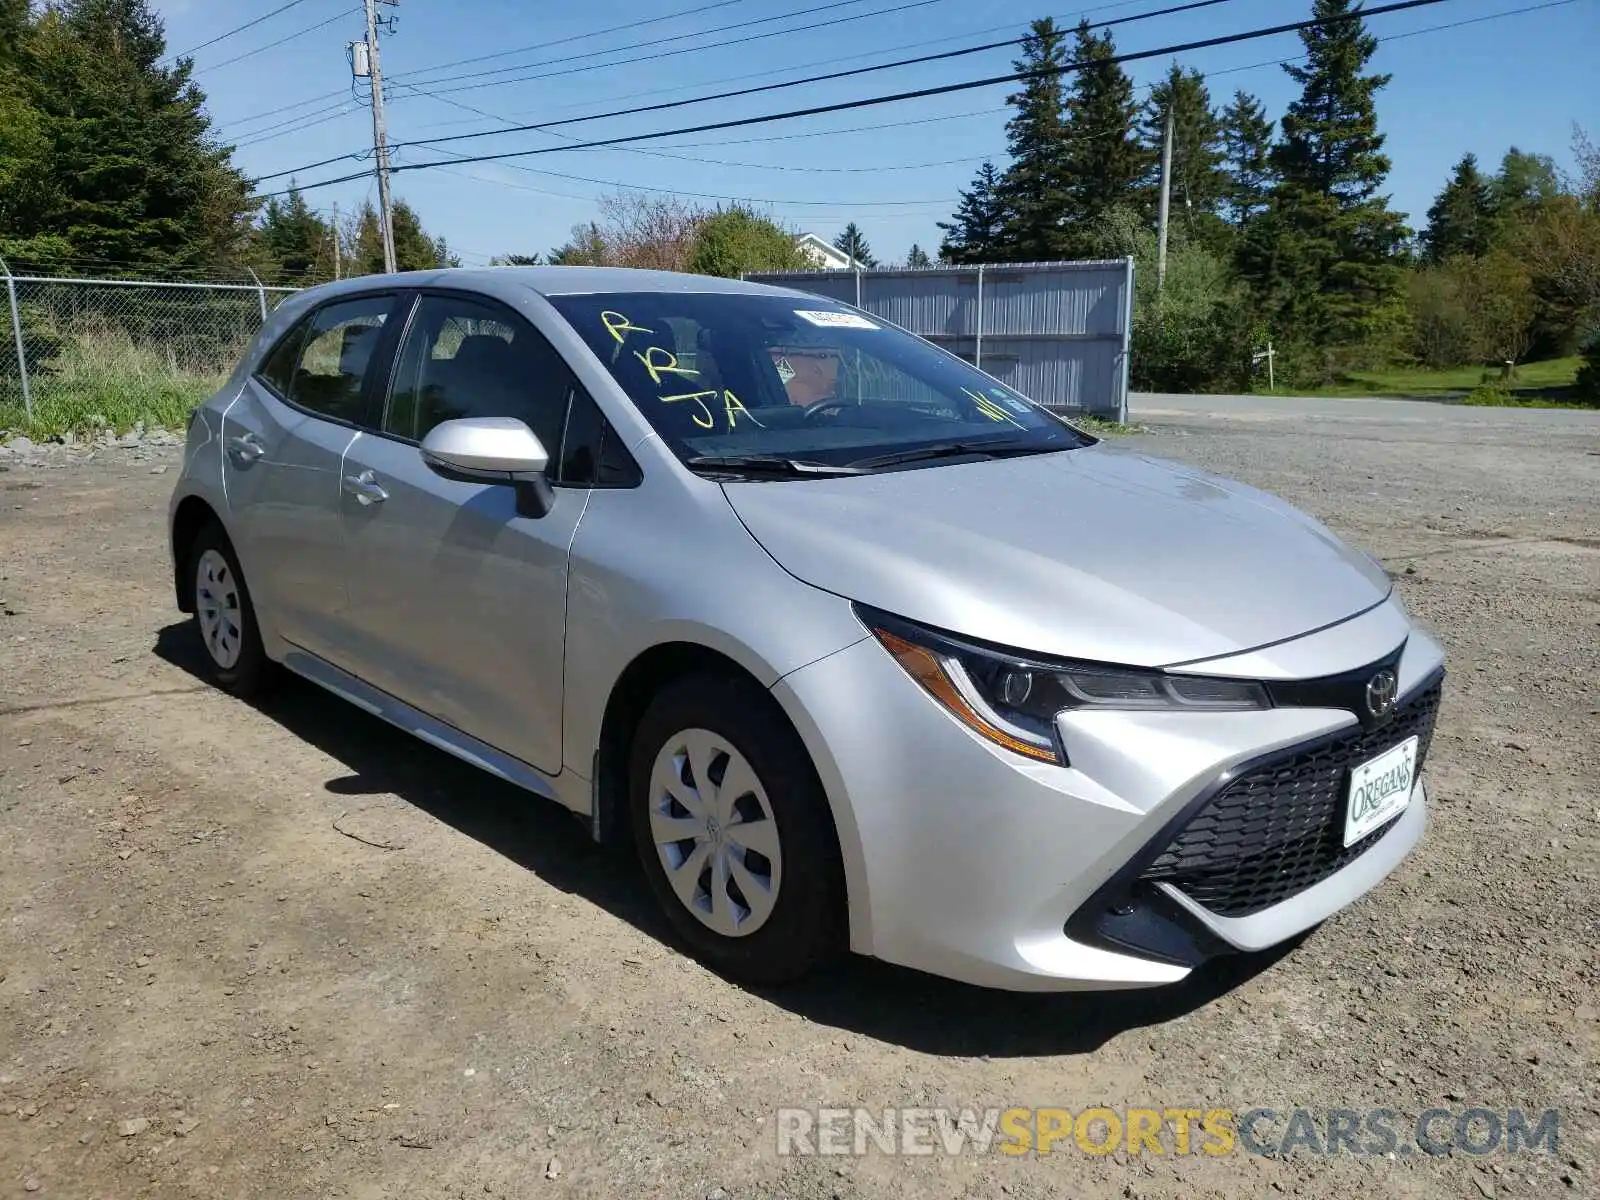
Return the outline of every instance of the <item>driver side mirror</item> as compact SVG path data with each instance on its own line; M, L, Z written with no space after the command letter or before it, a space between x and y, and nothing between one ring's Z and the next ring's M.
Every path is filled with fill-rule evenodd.
M480 417L444 421L433 427L421 442L420 451L424 463L439 476L459 482L505 485L516 488L518 516L538 518L549 512L555 498L546 474L550 456L538 438L522 420L503 417Z

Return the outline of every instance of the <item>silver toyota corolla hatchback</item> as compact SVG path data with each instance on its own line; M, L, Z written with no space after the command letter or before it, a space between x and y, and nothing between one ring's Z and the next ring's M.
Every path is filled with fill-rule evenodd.
M685 943L714 967L751 981L791 978L840 948L980 984L1023 991L1173 983L1211 955L1268 947L1314 925L1376 885L1417 842L1426 821L1421 770L1442 692L1441 647L1409 622L1383 569L1304 514L1255 489L1096 441L955 356L857 309L794 291L684 275L538 267L360 278L303 292L277 309L225 387L195 413L169 517L178 606L194 615L217 684L247 696L282 666L438 747L582 815L597 839L631 838L653 891Z

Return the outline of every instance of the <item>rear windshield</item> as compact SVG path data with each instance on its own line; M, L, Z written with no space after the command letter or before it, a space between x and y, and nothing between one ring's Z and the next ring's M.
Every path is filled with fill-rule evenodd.
M668 445L685 461L708 456L773 456L842 466L886 453L948 443L1004 447L1007 453L1071 449L1094 441L954 355L852 309L820 298L739 294L649 293L550 296L550 301L586 342Z

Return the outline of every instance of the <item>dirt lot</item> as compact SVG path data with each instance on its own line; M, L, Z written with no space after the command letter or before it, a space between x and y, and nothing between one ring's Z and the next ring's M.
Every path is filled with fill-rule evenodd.
M1105 997L1022 997L981 992L859 960L804 988L760 995L729 984L676 953L628 858L590 847L575 822L309 688L295 685L260 710L204 688L193 673L198 647L172 608L162 525L175 450L110 451L51 470L0 460L0 1194L82 1197L729 1197L1356 1195L1455 1197L1600 1195L1600 422L1457 410L1421 421L1353 405L1284 419L1170 413L1129 443L1245 478L1303 505L1385 560L1410 606L1448 644L1452 676L1430 766L1434 823L1421 849L1375 893L1282 954L1221 964L1180 989ZM1557 1153L1382 1157L1086 1156L1068 1140L1051 1156L779 1158L773 1128L779 1106L1393 1107L1406 1123L1429 1106L1562 1110Z

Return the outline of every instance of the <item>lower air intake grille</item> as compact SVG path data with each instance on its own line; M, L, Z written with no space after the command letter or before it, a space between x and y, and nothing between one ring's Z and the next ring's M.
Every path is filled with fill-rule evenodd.
M1140 876L1143 881L1168 883L1205 908L1223 917L1242 917L1267 909L1331 876L1366 851L1391 828L1388 824L1348 847L1342 845L1349 770L1413 736L1420 737L1415 769L1419 776L1433 732L1442 691L1441 681L1399 705L1384 725L1350 732L1272 762L1233 780L1207 802L1178 831L1169 845Z

